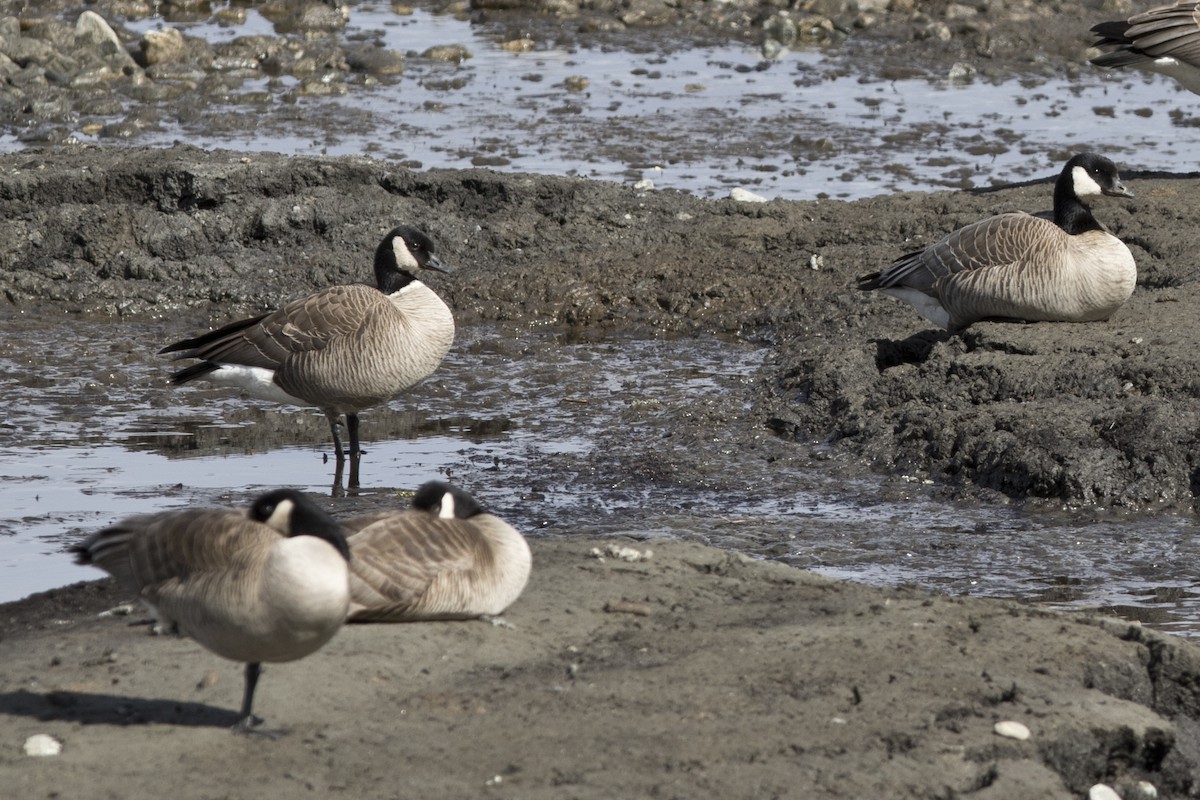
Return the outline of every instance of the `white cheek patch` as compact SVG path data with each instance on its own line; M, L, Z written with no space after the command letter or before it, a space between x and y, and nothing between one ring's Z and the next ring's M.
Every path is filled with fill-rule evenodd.
M290 500L285 499L278 504L268 519L263 523L275 530L283 533L287 532L290 526L290 519L294 509L294 502Z
M1073 188L1075 193L1078 197L1099 195L1103 194L1102 188L1088 173L1083 167L1075 166L1072 171Z
M398 266L402 269L407 269L414 270L421 268L409 249L404 239L400 236L396 236L393 240L393 250Z
M450 492L446 492L443 497L439 506L439 510L438 517L444 519L453 519L455 516L455 501L453 496Z

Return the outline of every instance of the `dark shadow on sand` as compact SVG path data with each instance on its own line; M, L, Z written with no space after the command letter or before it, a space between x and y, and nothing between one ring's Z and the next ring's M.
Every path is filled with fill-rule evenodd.
M56 691L44 694L21 690L13 692L0 692L0 714L29 717L43 721L65 721L85 724L132 725L161 724L179 726L229 728L239 721L239 715L233 710L214 707L201 703L160 699L132 698L123 696L69 691Z

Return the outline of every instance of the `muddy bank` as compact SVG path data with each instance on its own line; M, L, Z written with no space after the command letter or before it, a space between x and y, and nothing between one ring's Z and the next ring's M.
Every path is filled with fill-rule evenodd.
M774 349L753 402L752 427L794 440L802 456L827 460L831 469L909 474L954 495L992 499L1037 498L1060 504L1133 509L1192 508L1197 486L1197 361L1195 232L1180 221L1196 216L1195 178L1125 176L1138 199L1100 206L1097 214L1132 248L1141 273L1133 298L1108 322L1079 325L983 323L959 337L940 336L900 303L854 291L853 278L965 223L1001 210L1047 207L1049 184L983 193L902 194L853 202L711 202L672 192L642 192L608 183L473 170L416 172L370 159L321 159L205 152L82 148L63 152L28 152L0 157L0 288L14 312L48 303L63 311L130 318L181 314L218 322L331 283L362 280L378 237L399 221L426 228L456 273L437 285L465 326L475 321L605 328L643 334L702 331L766 341ZM648 466L645 481L689 469L681 454L673 465ZM678 436L703 448L705 427L681 421Z
M95 616L122 599L109 582L80 585L0 608L0 714L7 732L0 756L3 783L22 796L73 795L82 787L94 797L277 795L292 791L371 798L496 796L501 797L888 797L1075 798L1103 780L1133 799L1138 781L1150 781L1162 797L1192 797L1197 759L1195 686L1200 664L1194 647L1133 626L1043 613L1013 603L953 600L909 590L882 590L822 579L794 569L681 542L624 542L651 558L635 563L589 556L613 540L534 540L535 574L525 594L505 615L514 630L473 623L346 627L326 649L300 662L269 667L259 687L257 709L285 737L248 742L229 733L241 691L241 669L180 638L150 636L127 618ZM62 754L41 760L21 754L22 741L41 732L62 742ZM1020 721L1032 734L1026 742L997 736L999 721Z

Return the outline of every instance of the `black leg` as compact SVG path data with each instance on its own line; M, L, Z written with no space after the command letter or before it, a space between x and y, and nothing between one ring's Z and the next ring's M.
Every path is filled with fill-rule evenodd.
M331 492L331 496L335 498L340 498L345 496L345 490L343 486L344 465L345 461L338 461L335 466L335 470Z
M347 485L347 489L359 489L359 470L361 454L359 439L359 420L356 414L347 414L346 418L350 447L350 464L349 477Z
M287 730L269 730L261 728L263 720L253 715L252 708L255 689L262 670L260 663L247 663L245 669L245 685L243 702L240 714L242 718L231 728L234 733L270 739L276 739L286 734Z
M253 698L257 683L262 671L260 663L247 663L245 669L244 691L242 707L240 713L241 719L235 726L235 731L248 731L263 721L252 714Z
M340 416L326 411L326 416L329 422L331 431L336 462L339 466L345 462L345 455L342 448L341 438L339 433L340 425ZM355 429L352 434L352 443L357 436L357 430Z

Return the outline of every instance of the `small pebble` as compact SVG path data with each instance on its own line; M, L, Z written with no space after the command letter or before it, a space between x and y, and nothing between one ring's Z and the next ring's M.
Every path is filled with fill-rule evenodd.
M58 740L51 736L46 734L36 734L25 740L24 747L24 751L27 756L42 757L58 755L62 750L62 744Z
M1112 788L1104 784L1095 784L1089 789L1088 796L1088 800L1122 800L1119 794Z
M1019 722L1008 720L999 722L994 725L994 732L998 735L1023 741L1029 739L1031 734L1027 726Z

